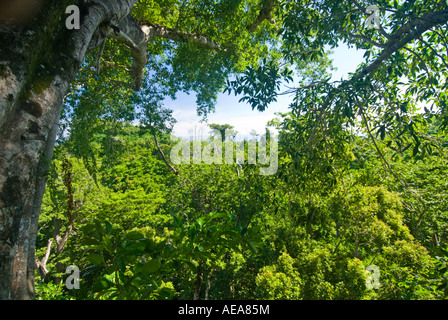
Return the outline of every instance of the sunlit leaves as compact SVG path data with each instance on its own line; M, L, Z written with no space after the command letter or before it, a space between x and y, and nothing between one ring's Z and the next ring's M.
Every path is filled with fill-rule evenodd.
M280 68L275 62L264 59L263 60L258 67L249 67L241 76L237 75L235 80L231 81L227 80L227 85L224 91L230 94L233 90L237 96L241 94L244 96L238 101L248 103L252 109L256 109L259 111L265 111L270 104L277 101L277 96L283 81L288 83L293 81L292 72L286 68Z

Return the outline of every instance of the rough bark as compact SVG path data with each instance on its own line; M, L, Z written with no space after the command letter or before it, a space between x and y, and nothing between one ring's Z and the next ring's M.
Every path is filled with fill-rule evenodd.
M62 102L72 80L89 50L93 49L103 40L99 31L103 23L110 22L116 25L130 13L132 7L136 1L101 1L91 2L81 7L81 30L66 30L65 25L65 7L78 1L42 1L42 9L37 16L25 23L0 23L0 95L0 295L0 299L34 299L35 241L40 208L45 187L45 175L51 160Z
M158 37L180 42L189 41L212 50L221 50L220 45L208 40L205 36L173 29L148 22L141 27L129 14L137 0L17 0L0 2L0 273L0 299L34 299L34 274L36 269L35 244L40 209L46 184L46 177L51 161L63 99L74 77L88 52L104 43L106 37L111 36L130 47L133 64L131 71L135 80L134 89L139 89L143 74L142 70L147 62L147 44L150 39ZM68 30L65 25L65 9L70 5L77 5L81 10L80 29ZM265 19L269 18L272 8L270 0L250 29L254 29Z
M196 279L196 280L194 288L193 300L199 300L201 290L203 274L203 268L204 262L202 261L200 261L197 268Z

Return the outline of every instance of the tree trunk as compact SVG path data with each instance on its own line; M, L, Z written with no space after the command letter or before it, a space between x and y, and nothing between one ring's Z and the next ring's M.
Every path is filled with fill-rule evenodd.
M199 300L201 290L203 273L203 268L204 262L202 261L200 261L197 268L196 279L194 290L194 293L193 300Z
M98 31L101 24L106 21L120 21L129 14L135 1L105 1L90 2L81 8L81 29L68 30L65 26L65 10L68 5L79 3L81 1L42 0L40 9L29 21L7 25L0 18L0 192L0 299L34 299L35 243L40 209L45 188L46 175L51 161L63 99L72 80L89 50L96 47L103 39Z
M211 287L211 279L213 274L213 270L211 270L207 276L207 280L206 284L205 295L204 300L209 300L209 296Z

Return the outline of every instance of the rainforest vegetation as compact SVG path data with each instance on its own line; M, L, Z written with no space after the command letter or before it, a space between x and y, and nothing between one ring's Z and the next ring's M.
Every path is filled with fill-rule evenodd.
M39 259L46 259L37 281L36 295L40 299L375 299L446 299L448 292L446 239L448 230L445 172L448 166L444 148L421 159L414 157L411 149L399 155L384 142L376 149L369 137L342 128L335 141L322 141L313 150L313 162L309 160L295 127L297 118L287 113L271 123L279 128L278 172L274 175L261 175L257 164L179 164L174 173L163 159L177 143L168 134L154 131L148 126L95 120L97 127L89 140L90 164L78 156L79 146L70 136L57 144L43 204L37 243ZM76 264L81 274L79 289L66 290L66 268ZM366 267L376 265L380 271L379 288L368 288ZM427 134L446 142L446 137L428 127ZM211 142L204 141L203 148Z
M0 299L77 300L272 300L440 300L448 298L448 139L447 135L448 117L448 3L444 0L117 0L33 1L22 0L0 4ZM219 151L238 143L234 124L210 123L210 138L185 143L190 147L180 162L172 151L182 141L172 133L176 118L164 102L183 93L196 95L197 115L204 121L214 111L218 94L234 95L257 116L284 95L290 97L288 112L276 114L264 131L243 142L243 161L229 163ZM331 52L341 45L364 52L364 61L343 79L335 79ZM223 161L192 161L198 148ZM264 147L276 163L249 160ZM274 164L275 171L262 175L263 169Z

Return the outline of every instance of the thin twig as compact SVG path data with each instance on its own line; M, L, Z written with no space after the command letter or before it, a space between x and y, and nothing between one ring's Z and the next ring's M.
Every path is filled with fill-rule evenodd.
M177 170L170 164L166 158L165 154L164 154L159 145L158 140L156 136L156 134L153 134L154 139L155 143L156 146L158 150L161 155L163 160L169 169L176 175L180 174L179 173L178 170Z

